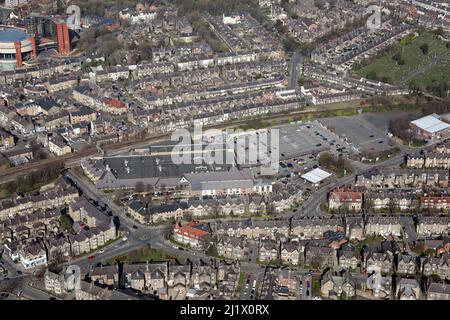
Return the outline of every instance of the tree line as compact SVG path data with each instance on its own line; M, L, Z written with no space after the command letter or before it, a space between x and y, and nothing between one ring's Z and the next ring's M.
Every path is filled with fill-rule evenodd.
M17 180L6 183L3 187L9 194L20 193L26 193L35 190L37 186L45 184L50 182L54 180L59 177L62 166L62 163L33 172L25 176L19 177Z

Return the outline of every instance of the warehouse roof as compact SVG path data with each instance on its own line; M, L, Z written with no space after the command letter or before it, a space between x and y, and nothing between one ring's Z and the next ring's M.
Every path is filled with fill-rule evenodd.
M325 171L319 168L316 168L302 175L301 178L302 178L314 184L322 181L331 176L332 174Z
M450 125L438 119L436 116L432 115L427 115L429 116L426 116L411 122L412 124L425 131L432 133L436 133L446 129L450 128Z

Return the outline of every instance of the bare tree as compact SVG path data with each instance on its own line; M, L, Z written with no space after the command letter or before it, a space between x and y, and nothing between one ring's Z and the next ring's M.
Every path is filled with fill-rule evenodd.
M271 215L275 214L275 207L273 203L269 200L267 201L266 202L266 213L267 215Z
M374 204L373 200L372 200L366 199L368 200L364 200L363 205L363 212L367 214L373 213L374 209Z
M323 262L323 257L319 256L314 256L311 260L311 267L316 270L320 270L322 268Z
M395 212L397 208L396 202L394 198L395 197L393 197L389 199L388 207L388 211L390 215L393 215Z
M218 218L220 213L220 207L218 202L216 201L215 200L213 207L213 214L214 218Z
M163 195L167 190L167 188L165 184L162 184L160 188L160 191Z
M149 184L148 183L145 187L145 191L154 193L155 191L155 187L153 185Z

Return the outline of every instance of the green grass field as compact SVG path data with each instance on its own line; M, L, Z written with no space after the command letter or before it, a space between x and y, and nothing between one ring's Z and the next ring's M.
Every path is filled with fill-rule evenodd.
M395 44L395 52L377 58L366 66L356 71L360 76L381 80L383 79L392 84L404 84L408 85L411 81L425 89L428 85L441 83L450 82L450 51L446 46L446 42L438 39L436 35L428 32L424 32L414 39L410 36L404 39L399 43ZM399 52L401 57L404 62L401 66L393 57ZM429 51L426 55L422 52L421 47L424 43L428 44ZM437 60L437 64L433 65Z
M426 73L418 76L413 79L414 83L422 88L426 88L427 85L433 84L446 83L444 82L450 83L450 56L446 64L436 66L432 68Z

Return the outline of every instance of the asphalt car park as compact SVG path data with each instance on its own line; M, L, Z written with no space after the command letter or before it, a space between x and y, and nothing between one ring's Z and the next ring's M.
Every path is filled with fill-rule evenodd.
M384 131L375 126L362 115L356 116L347 116L327 118L320 119L319 121L331 131L335 132L340 138L350 145L355 152L379 152L389 150L392 146L389 139ZM336 150L339 152L342 150Z
M324 128L319 123L313 122L306 122L308 123L294 124L276 127L279 131L280 160L284 160L296 158L302 158L318 154L325 151L330 151L336 143L336 139L333 134ZM334 145L330 145L331 142Z

